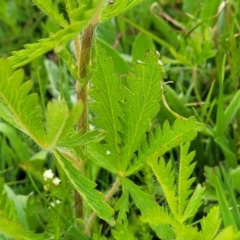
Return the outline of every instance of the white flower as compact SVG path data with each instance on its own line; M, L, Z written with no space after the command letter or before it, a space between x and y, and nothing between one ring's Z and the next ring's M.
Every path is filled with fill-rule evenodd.
M54 175L54 174L51 169L47 170L43 173L43 175L45 181L49 179L52 179Z
M108 149L106 152L107 155L110 155L111 153Z
M50 190L50 186L47 184L48 185L44 185L44 189L45 191L49 191Z
M54 185L57 185L55 186L60 185L58 184L62 181L58 178L56 176L52 181Z
M57 199L56 202L57 205L61 204L61 200Z
M164 66L163 65L162 63L159 59L158 61L158 65Z
M55 203L51 202L50 205L53 207L55 207Z

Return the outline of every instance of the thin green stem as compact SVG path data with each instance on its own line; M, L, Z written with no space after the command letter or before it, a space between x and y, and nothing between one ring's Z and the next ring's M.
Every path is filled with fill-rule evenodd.
M104 202L108 202L109 199L114 195L116 191L119 186L120 182L119 178L117 178L113 184L111 188L105 196ZM85 234L88 236L90 235L92 226L95 218L96 218L96 212L93 212L89 218L87 222L85 230Z

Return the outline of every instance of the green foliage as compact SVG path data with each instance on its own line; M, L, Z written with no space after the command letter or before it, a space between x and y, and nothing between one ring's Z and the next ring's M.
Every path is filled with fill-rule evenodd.
M99 216L107 221L110 225L114 225L114 221L111 217L112 213L113 215L113 211L110 207L110 206L103 202L104 198L104 196L99 192L95 190L93 190L96 186L96 184L87 179L80 175L79 171L80 170L75 167L72 164L64 155L57 150L53 152L62 168L66 173L69 179L72 183L75 188L81 195L87 204L89 204L92 208Z
M35 234L32 232L28 230L28 226L23 222L26 221L26 217L23 209L21 205L21 203L11 199L14 195L14 192L10 198L9 193L7 195L7 191L10 192L10 188L6 191L7 186L4 186L4 182L2 178L1 180L0 185L0 235L1 239L16 239L31 240L29 239L37 240L44 239L42 234ZM12 202L15 201L15 204Z
M0 59L0 116L4 122L0 122L0 173L5 177L6 185L0 180L0 239L7 239L160 239L173 240L198 239L202 240L239 239L240 223L239 200L239 173L238 169L239 147L239 48L237 38L239 34L239 0L226 3L218 0L204 2L200 5L183 0L180 5L175 1L167 0L159 4L155 1L127 0L104 1L92 0L34 0L32 5L20 0L12 1L0 0L0 54L5 57ZM80 202L84 214L79 219L77 206ZM205 165L213 166L221 162L220 167L209 168ZM76 83L73 91L74 79Z

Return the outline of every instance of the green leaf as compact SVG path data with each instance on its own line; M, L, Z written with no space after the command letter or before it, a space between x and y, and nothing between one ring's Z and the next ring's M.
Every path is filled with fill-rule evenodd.
M191 217L195 216L195 215L197 212L202 203L202 199L204 190L204 188L202 188L200 184L198 184L189 200L183 215L182 219L185 220Z
M69 17L73 11L78 7L78 5L76 1L77 0L65 0L66 9L68 13Z
M46 128L47 136L47 142L46 146L51 149L52 148L56 145L57 142L60 137L63 130L68 117L68 108L66 102L59 102L55 100L54 101L49 103L47 109L46 120L47 124Z
M107 55L110 56L111 56L114 67L114 73L119 74L126 74L129 70L130 72L130 67L120 54L119 54L117 50L113 48L113 46L109 44L105 41L102 39L98 37L96 37L98 45L105 49ZM103 27L100 24L99 28Z
M18 223L22 225L22 226L25 230L29 230L29 226L27 221L27 217L25 207L26 207L23 203L13 191L10 187L5 184L5 186L4 187L10 201L12 201L16 210L18 218ZM25 197L28 198L28 196Z
M174 225L174 220L173 216L169 213L168 212L166 208L159 206L157 206L151 209L148 209L144 215L142 217L141 215L141 220L144 222L155 225L162 224Z
M239 186L240 178L240 168L239 166L235 169L231 170L231 174L233 186L239 193L240 191L240 184Z
M9 63L7 59L1 59L0 62L0 116L15 127L27 134L42 148L50 150L55 146L56 146L60 138L68 137L70 132L82 113L83 106L80 101L75 107L73 111L69 112L65 101L58 102L56 100L48 104L45 125L44 122L44 118L39 104L37 94L28 94L31 87L31 82L29 81L22 83L24 75L22 69L11 73Z
M102 13L101 19L104 20L111 18L120 14L130 9L140 3L143 0L114 0L113 3L111 3L109 2L103 10Z
M188 205L189 201L188 197L192 192L193 191L189 189L194 181L194 178L190 178L191 174L192 174L195 167L196 163L191 163L194 157L195 153L196 152L190 152L192 153L188 154L188 150L191 142L187 142L185 145L181 145L180 148L180 163L178 181L178 217L181 222L183 222L187 219L185 213L184 215L185 207Z
M118 169L116 165L112 160L112 157L106 153L108 151L103 145L99 144L90 144L88 147L88 152L87 150L90 159L99 166L100 166L106 169L111 172L116 174L118 173Z
M39 40L37 43L29 44L24 45L25 49L18 51L13 51L11 56L8 58L11 62L11 64L13 68L17 68L22 66L30 62L36 58L42 55L48 51L52 49L57 45L53 38L49 37L51 38L47 38Z
M113 211L111 207L107 204L104 201L104 195L98 191L94 189L96 186L96 184L88 179L82 176L80 170L74 167L70 161L61 152L56 149L54 149L53 153L57 160L76 190L77 190L87 204L95 211L98 216L106 221L111 225L114 225L114 220L111 216L113 215Z
M68 22L65 19L63 15L59 13L58 8L52 1L53 0L32 0L39 8L43 12L47 14L47 15L61 26L63 27L67 27L68 26Z
M153 42L152 38L147 35L143 33L139 33L136 37L133 43L132 50L132 54L131 54L133 58L133 62L135 63L138 61L144 61L144 56L148 49L149 50L153 51L155 50L155 46Z
M141 188L133 183L132 181L126 178L122 178L121 181L123 188L129 192L133 200L136 205L140 210L143 216L147 215L149 210L159 208L158 204L153 201L153 197L150 195L141 190ZM169 225L163 224L154 225L150 223L151 228L155 231L158 237L165 239L173 239L174 233L172 229ZM163 238L163 236L165 237L167 238Z
M194 117L190 117L192 118L186 119L178 118L174 123L172 127L170 127L169 122L165 121L162 128L158 127L155 130L155 132L150 132L148 136L148 144L143 142L141 145L141 149L138 150L138 156L134 158L132 165L130 165L126 173L126 176L130 175L137 171L143 167L143 163L144 161L152 158L156 158L160 157L171 149L187 141L193 140L196 136L198 131L204 130L205 125L201 123L198 123Z
M117 225L116 228L111 231L112 235L113 236L115 240L124 240L122 239L129 240L136 240L139 238L134 237L134 228L133 228L127 224L122 223L122 224Z
M112 158L117 162L117 166L120 167L120 150L118 145L120 141L119 133L117 132L121 130L121 126L118 118L122 113L119 102L122 98L122 94L119 76L114 74L112 60L108 58L105 51L101 48L97 47L96 62L95 69L94 73L92 77L92 83L93 85L90 92L90 96L97 102L90 103L90 108L100 116L94 119L95 124L106 131L106 135L105 140L107 143L106 148L110 151Z
M161 89L160 85L162 80L162 71L163 73L162 64L158 61L159 55L156 51L156 53L148 52L146 55L145 64L135 64L135 74L128 74L128 88L124 88L124 101L121 105L123 110L124 115L122 120L123 130L124 128L123 137L123 141L124 147L121 154L123 159L122 169L125 170L131 158L133 158L133 154L139 147L140 142L144 139L146 131L150 131L150 121L157 113L159 109L159 102L161 95Z
M238 202L237 198L234 191L232 182L229 181L229 175L227 174L225 169L224 166L221 166L220 168L223 176L226 187L229 197L229 202L232 210L232 214L235 222L239 231L240 228L240 216Z
M66 63L67 67L71 74L75 79L75 80L79 79L78 68L76 62L73 57L71 53L66 49L64 49L62 50L57 54L63 59L63 61Z
M150 159L149 158L148 163L151 167L163 191L171 211L173 215L177 216L177 199L176 192L175 177L175 173L172 167L172 162L170 159L166 164L164 158L160 158L159 163L157 159Z
M149 151L146 153L147 157L147 159L161 156L168 151L173 148L187 141L189 141L193 140L196 136L197 132L203 130L204 126L204 124L198 123L194 117L192 117L185 120L180 118L176 120L175 121L172 127L170 127L169 122L165 121L162 128L156 128L154 135L150 135Z
M13 67L16 68L20 67L30 62L34 59L42 55L55 47L56 52L61 52L64 48L66 44L82 31L94 14L97 9L98 5L98 1L94 0L94 4L90 4L86 3L81 5L81 7L77 9L72 13L75 18L70 16L70 19L73 23L67 26L63 29L57 32L48 38L42 39L37 43L29 44L25 45L23 50L17 51L12 52L12 56L9 58ZM39 0L35 0L40 2L39 3L45 9L49 4L52 8L50 0L45 1ZM53 14L57 14L55 9Z
M121 196L116 204L114 209L115 211L119 211L118 215L117 222L120 223L125 220L127 219L127 214L125 213L129 212L129 192L127 190L123 189L123 192Z
M227 240L225 239L234 240L238 240L240 236L240 232L237 232L235 231L233 226L229 226L225 228L213 239L216 240Z
M10 219L3 218L1 219L0 220L0 234L2 234L5 236L7 236L13 238L17 240L41 240L45 239L43 235L41 234L35 234L32 232L24 230L23 228L18 222L10 220Z
M236 230L237 230L237 226L234 220L234 218L229 208L227 199L226 198L224 194L224 191L221 186L220 181L217 175L214 173L215 188L216 190L217 197L219 204L223 221L225 227L231 226Z
M218 230L220 226L221 221L219 216L220 212L219 211L219 207L215 207L217 206L213 207L207 215L208 216L204 217L201 221L201 225L203 237L203 239L213 239L215 235L216 235Z
M87 145L91 143L95 143L101 141L103 138L104 140L105 132L97 130L92 130L94 131L90 131L84 134L81 133L83 132L77 132L73 135L69 137L65 140L60 141L57 145L59 147L67 147L82 146Z
M40 145L43 145L39 142L41 138L44 143L46 136L43 124L43 118L36 94L32 94L28 95L32 84L30 81L22 83L24 75L22 70L19 70L11 74L10 65L7 59L1 59L0 62L0 109L1 109L0 113L1 117L11 124L25 133L31 136L32 139Z
M224 130L226 130L226 129L229 125L235 116L240 107L240 103L239 105L240 99L240 90L239 90L235 93L234 94L233 98L226 109L224 113Z
M141 190L141 188L133 183L132 181L126 178L121 178L121 182L123 187L129 192L134 201L136 205L140 210L143 215L145 215L148 209L151 209L159 205L153 201L153 197L150 195Z

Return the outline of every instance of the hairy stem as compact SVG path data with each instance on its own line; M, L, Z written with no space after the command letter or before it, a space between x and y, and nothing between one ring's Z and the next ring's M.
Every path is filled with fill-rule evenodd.
M107 202L115 193L120 183L120 181L118 177L113 184L111 188L105 196L104 202ZM85 234L88 236L90 235L92 226L95 218L96 218L96 212L93 212L89 218L87 222L85 230Z
M79 120L77 127L78 130L82 130L83 134L87 132L88 124L88 120L87 115L88 117L87 98L87 87L88 89L87 80L87 72L90 61L91 47L94 30L96 26L90 23L86 28L84 31L82 37L81 44L81 46L78 38L75 39L75 47L79 70L79 75L80 81L77 81L76 85L77 101L81 101L84 105L84 108L83 113L80 119ZM83 200L79 193L75 190L75 214L77 218L83 218L84 216L83 205ZM84 163L81 159L81 171L83 175L84 173ZM86 152L86 148L82 149Z

